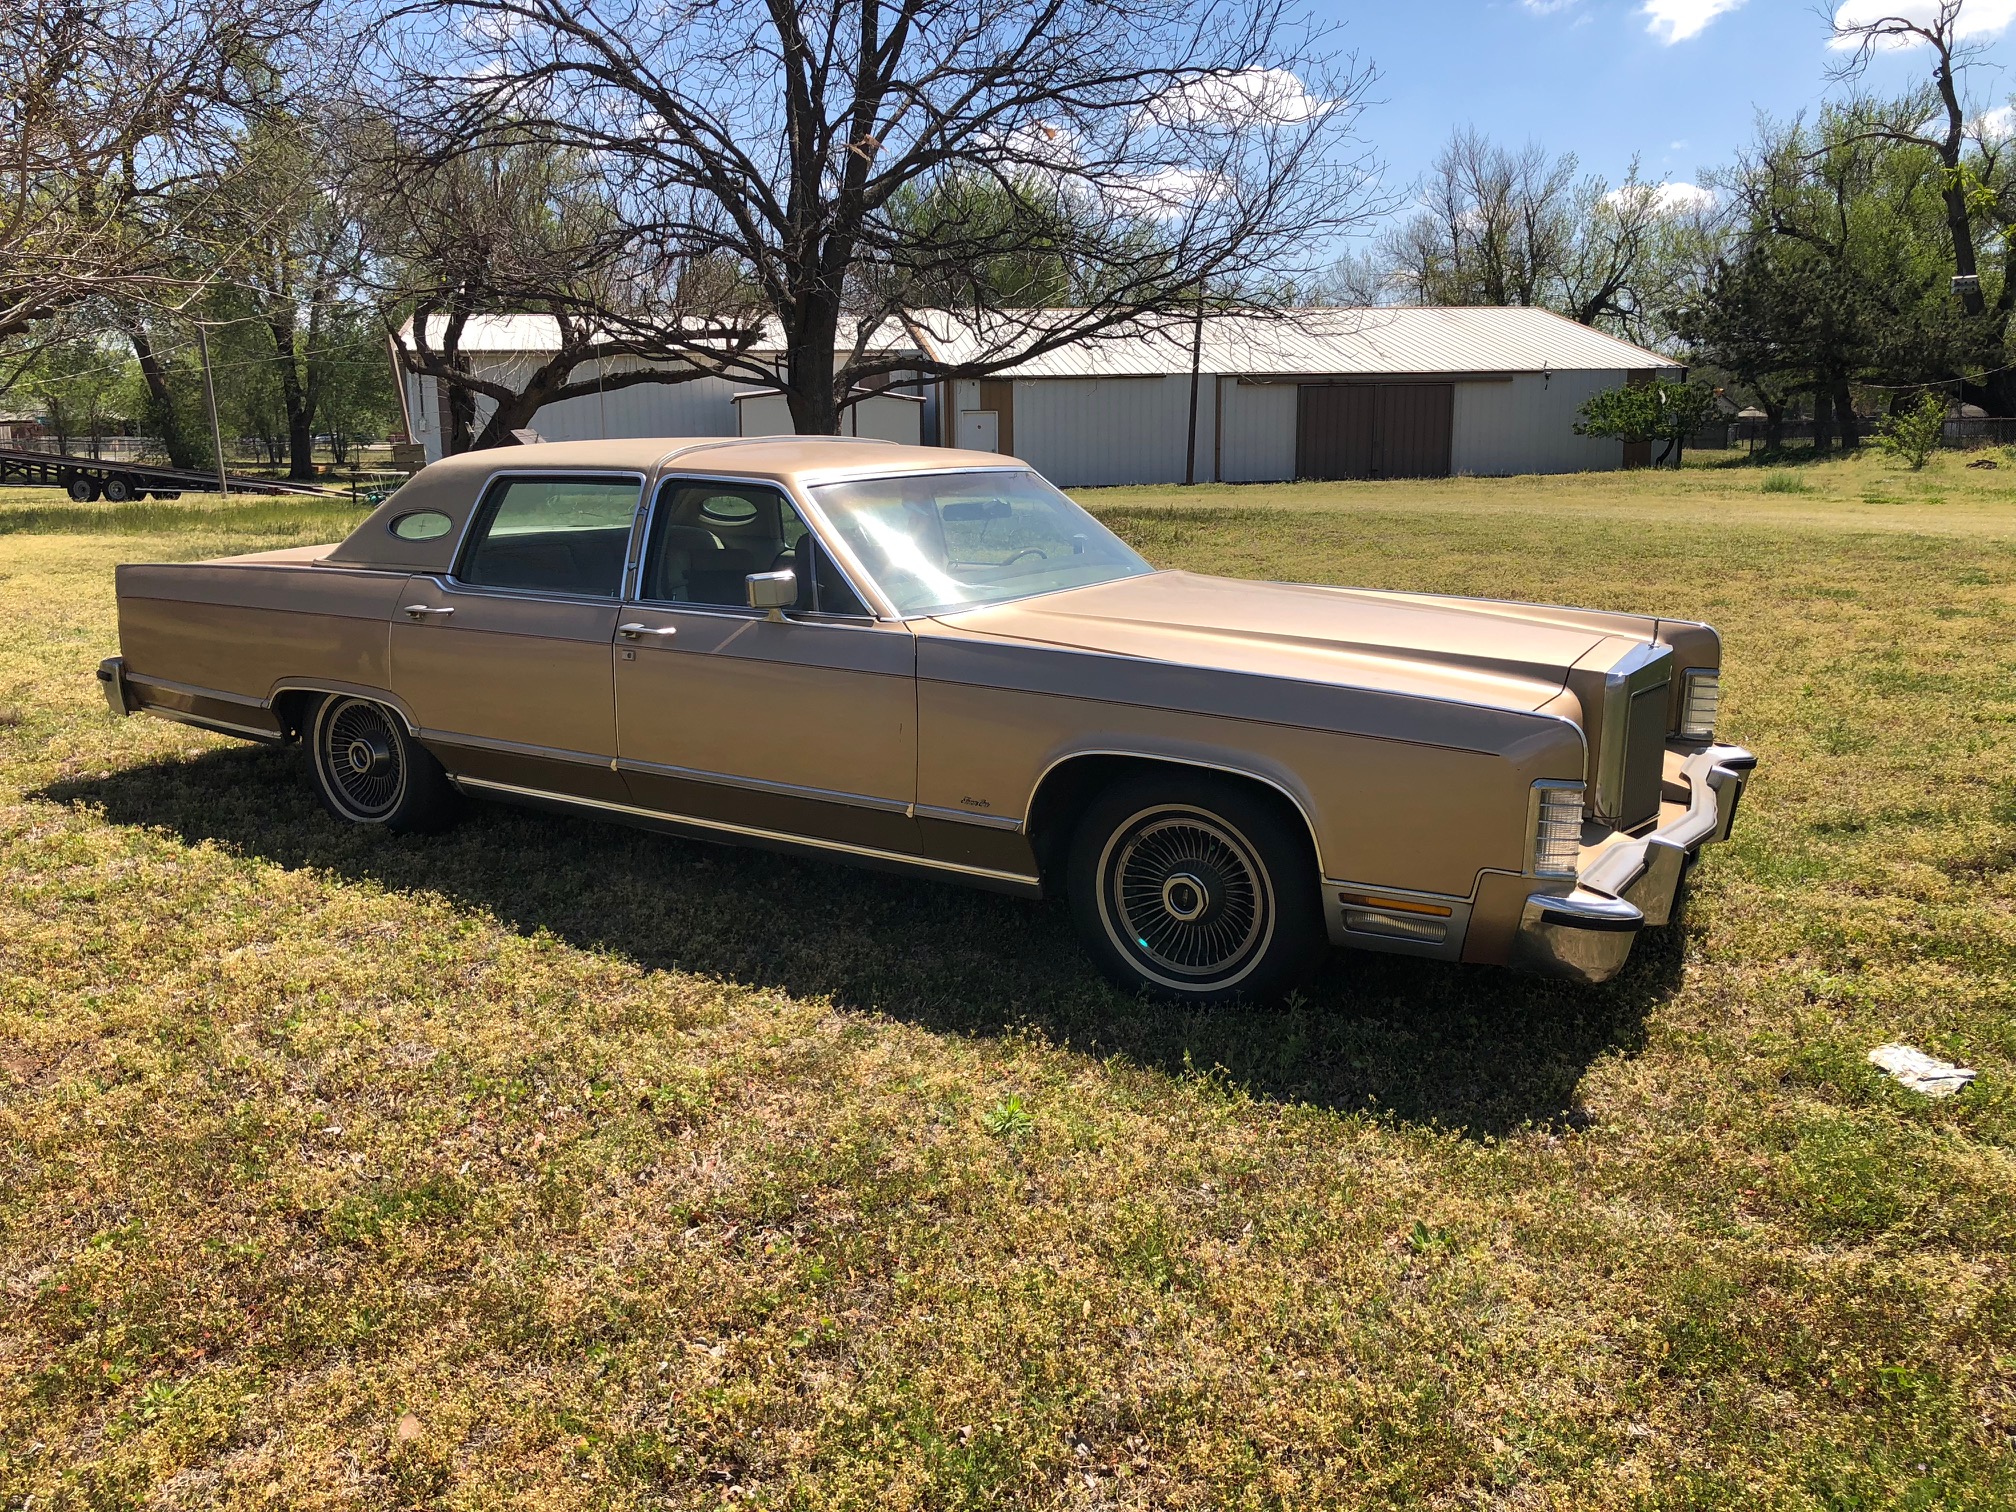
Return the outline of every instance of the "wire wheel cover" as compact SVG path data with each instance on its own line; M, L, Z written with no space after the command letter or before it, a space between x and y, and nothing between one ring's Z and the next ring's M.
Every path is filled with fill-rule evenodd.
M1195 811L1165 811L1135 819L1109 848L1105 884L1115 923L1131 948L1165 973L1194 982L1229 976L1248 963L1269 932L1271 896L1261 863L1244 836L1215 818Z
M361 820L381 819L396 809L405 788L405 769L401 740L382 707L362 700L346 699L331 705L322 719L317 753L326 781L341 805Z

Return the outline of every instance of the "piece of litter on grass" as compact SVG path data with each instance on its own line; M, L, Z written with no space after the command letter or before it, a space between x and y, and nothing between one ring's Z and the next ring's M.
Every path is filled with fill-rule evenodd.
M1975 1079L1978 1072L1937 1059L1914 1047L1897 1043L1887 1043L1869 1051L1867 1059L1905 1087L1929 1097L1945 1097L1957 1093Z

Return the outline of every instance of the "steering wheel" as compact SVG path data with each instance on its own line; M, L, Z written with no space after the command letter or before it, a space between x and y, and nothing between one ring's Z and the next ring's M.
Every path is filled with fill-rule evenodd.
M1001 564L1004 568L1013 565L1024 558L1032 555L1047 561L1047 553L1040 548L1032 546L1021 550L1013 554Z

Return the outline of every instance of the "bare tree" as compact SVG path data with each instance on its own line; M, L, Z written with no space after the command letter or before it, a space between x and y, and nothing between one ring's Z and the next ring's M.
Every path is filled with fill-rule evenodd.
M1471 127L1454 132L1421 187L1417 212L1381 242L1385 259L1419 303L1454 305L1541 305L1557 277L1569 238L1575 162L1572 155L1551 161L1536 142L1514 152L1495 144Z
M184 218L198 213L199 188L216 182L229 133L259 92L246 67L273 55L300 24L301 6L251 0L14 0L0 9L0 339L16 338L65 308L95 297L161 300L182 283L176 268Z
M1879 52L1922 47L1929 49L1932 71L1930 91L1892 102L1854 101L1845 109L1872 138L1925 149L1935 154L1943 172L1941 195L1953 266L1952 291L1962 313L1980 329L1980 365L1989 371L1980 384L1967 384L1968 395L1999 415L2016 414L2016 374L2000 372L2011 316L2016 313L2016 283L2006 275L1992 307L1982 285L1976 233L1976 218L1991 213L2005 235L2016 218L2016 211L1985 181L1980 160L1970 160L1970 143L1992 160L1996 149L1972 127L1964 83L1966 72L1981 60L1987 41L1970 36L1963 0L1937 0L1888 12L1880 0L1872 4L1844 4L1832 20L1835 44L1845 55L1832 72L1838 82L1857 84Z
M387 79L430 134L476 153L530 146L579 154L603 176L622 218L669 268L722 268L757 295L782 347L780 382L800 431L832 433L858 385L908 369L955 377L995 372L1032 355L1115 332L1146 316L1194 309L1202 290L1251 287L1305 273L1319 248L1371 211L1371 162L1351 132L1366 72L1328 60L1328 37L1280 0L858 0L737 0L673 9L645 0L413 0L382 32ZM1037 314L1000 297L998 280L973 274L1027 233L1039 238L1066 305ZM962 295L972 339L952 361L902 339L906 315L951 289ZM666 340L681 356L766 382L773 372L746 344L729 351L714 331ZM959 206L975 185L991 185L985 215L918 214L919 206Z
M1416 211L1354 266L1333 268L1332 284L1433 305L1537 306L1552 309L1586 325L1603 325L1640 340L1651 337L1660 305L1666 302L1669 266L1691 228L1701 225L1699 202L1682 187L1644 181L1635 162L1615 189L1601 176L1578 177L1574 154L1552 158L1535 142L1513 151L1466 127L1453 133L1419 189Z
M350 140L352 173L343 193L360 203L369 255L368 279L404 367L441 385L445 447L450 453L510 444L545 405L645 384L678 383L720 372L753 345L764 327L751 292L712 264L667 264L622 217L620 205L577 153L534 144L445 153L391 129L375 129ZM478 373L464 348L472 318L511 314L536 316L551 341L527 365Z

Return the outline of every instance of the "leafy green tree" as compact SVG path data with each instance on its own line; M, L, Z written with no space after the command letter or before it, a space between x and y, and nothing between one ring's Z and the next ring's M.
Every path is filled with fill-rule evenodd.
M92 335L50 337L18 387L38 401L62 451L92 450L112 420L125 418L117 401L126 385L128 361L118 349Z
M1926 393L1915 404L1891 413L1879 425L1876 437L1877 444L1885 453L1906 463L1912 471L1922 470L1943 441L1946 407L1945 399L1937 393Z
M1715 412L1714 392L1703 384L1659 381L1628 385L1594 395L1580 407L1581 419L1573 426L1577 435L1617 439L1628 445L1664 441L1666 445L1654 465L1670 461L1679 467L1684 439L1705 424Z

